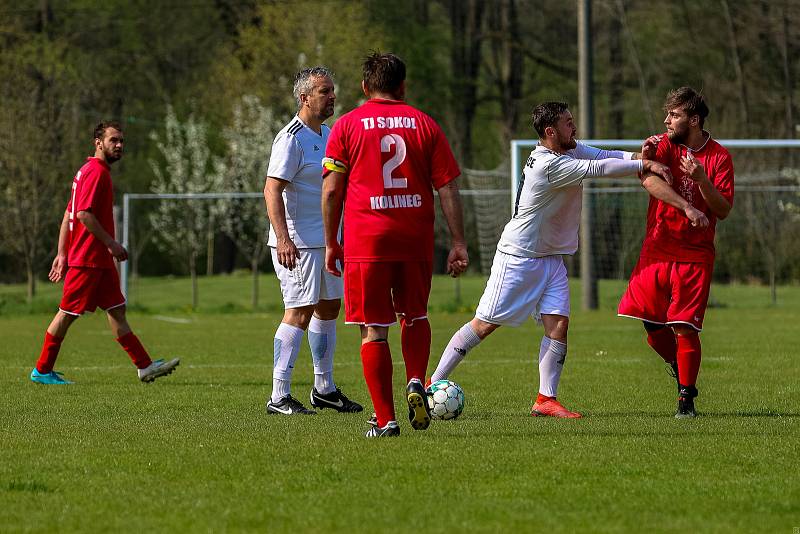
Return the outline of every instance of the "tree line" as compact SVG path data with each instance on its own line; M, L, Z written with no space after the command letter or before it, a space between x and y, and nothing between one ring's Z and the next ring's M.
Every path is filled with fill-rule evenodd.
M509 139L534 137L528 115L534 105L545 100L569 101L577 118L577 27L575 3L552 0L405 0L397 1L297 0L293 1L211 0L105 3L94 0L1 0L0 5L0 175L0 282L27 281L31 297L51 260L73 173L92 149L91 132L97 121L114 118L125 123L126 155L113 171L117 193L168 190L169 176L176 177L175 153L186 155L189 125L202 133L208 154L197 174L215 179L206 185L260 191L271 139L260 138L295 113L291 78L300 67L324 63L336 72L337 116L361 103L360 62L369 50L394 51L408 63L408 100L440 121L462 166L488 170L507 164ZM706 93L712 110L708 126L717 138L794 138L797 134L800 3L790 0L682 0L657 4L640 0L593 0L595 133L604 138L642 138L661 129L661 103L668 89L689 84ZM244 250L247 264L262 261L263 250ZM232 231L237 222L221 217L218 222ZM268 126L254 127L266 114L271 118ZM155 256L142 262L168 261L167 255Z

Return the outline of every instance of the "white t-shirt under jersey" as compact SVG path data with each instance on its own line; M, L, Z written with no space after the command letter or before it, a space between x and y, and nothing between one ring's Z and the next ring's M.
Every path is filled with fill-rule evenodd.
M601 176L618 177L636 174L642 167L641 160L631 160L632 152L608 151L588 146L578 142L577 147L564 154L559 154L539 145L531 153L524 167L522 181L519 185L514 215L505 227L498 244L498 250L511 255L525 257L538 257L575 254L578 244L578 233L582 203L582 182L584 178Z
M282 194L285 207L285 213L289 236L297 248L317 248L325 246L323 223L321 211L322 167L321 161L324 156L330 129L325 125L321 125L321 136L306 125L296 115L276 136L273 142L267 176L289 182ZM273 247L277 246L276 234L270 224L268 245Z

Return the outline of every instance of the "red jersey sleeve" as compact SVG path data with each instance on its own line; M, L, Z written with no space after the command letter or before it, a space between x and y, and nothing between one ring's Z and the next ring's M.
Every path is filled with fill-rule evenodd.
M456 161L449 144L442 130L434 121L433 124L433 132L434 136L433 149L431 156L431 178L434 188L439 189L460 175L460 169Z
M350 169L351 165L350 157L346 148L347 142L347 130L346 119L342 118L336 122L331 130L327 143L325 153L326 157L342 162Z
M705 169L715 187L732 206L734 198L734 172L732 159L729 154L724 154L716 163L713 169Z
M90 168L80 179L80 184L76 191L74 199L74 214L83 211L98 211L100 207L97 202L105 198L104 192L108 186L108 181L104 175L104 173L96 168Z
M671 162L670 159L670 150L671 144L669 140L668 135L665 133L663 133L660 141L658 144L656 150L656 155L655 160L661 163L669 166Z

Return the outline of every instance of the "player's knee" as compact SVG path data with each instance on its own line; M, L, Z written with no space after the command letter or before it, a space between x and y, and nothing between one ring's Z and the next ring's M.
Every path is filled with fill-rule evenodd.
M361 331L362 345L366 343L375 342L387 342L388 338L388 327L371 326L361 325Z
M543 314L541 317L546 336L557 341L566 342L569 324L569 317L558 315L547 315Z
M51 334L60 335L65 334L70 325L76 321L79 316L66 313L60 310L59 310L51 323L51 327L47 329L50 332L52 328Z
M62 311L58 311L59 316L59 320L63 323L67 325L71 324L80 317L77 315L69 314Z
M485 338L498 328L501 326L496 324L495 324L484 321L476 317L471 321L470 325L472 329L478 337L482 340Z
M335 300L321 300L314 306L314 316L321 320L333 320L338 318L341 306L341 301L337 299Z
M314 311L315 305L306 306L295 308L289 308L285 310L284 316L282 322L301 329L306 330L307 329Z
M568 324L562 324L564 325L559 325L554 328L549 330L545 332L546 336L552 340L561 341L559 342L565 343L567 342L568 332Z
M688 325L674 325L673 329L676 335L683 336L696 336L700 333L692 327Z
M126 305L121 305L107 310L107 314L115 318L124 318L126 315Z

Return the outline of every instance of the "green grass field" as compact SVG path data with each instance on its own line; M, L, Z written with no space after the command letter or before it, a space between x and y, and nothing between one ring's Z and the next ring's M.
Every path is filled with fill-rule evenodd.
M418 532L422 531L629 532L796 532L800 524L799 440L800 436L800 287L779 288L779 306L770 306L767 288L715 285L703 335L704 353L697 404L702 416L692 421L674 419L675 384L645 343L640 324L613 314L623 282L601 284L601 310L583 313L574 300L567 364L559 396L567 406L585 413L582 420L533 419L527 415L537 387L535 355L542 332L532 322L519 329L501 329L472 352L452 377L466 391L467 407L459 420L433 423L427 432L416 432L401 418L402 436L394 440L365 440L366 414L339 414L328 411L306 418L267 417L263 404L271 388L272 337L281 315L277 285L269 275L262 278L263 311L248 313L250 279L245 275L202 279L199 312L187 313L188 281L181 279L144 279L136 289L131 325L154 356L182 357L178 372L151 385L140 384L127 357L112 339L102 315L87 316L73 326L56 367L77 383L64 388L30 384L27 376L37 356L44 330L56 305L59 287L44 287L33 306L22 305L21 286L0 287L0 531L101 531ZM462 304L454 301L454 281L437 277L431 302L433 337L431 371L452 332L468 320L485 280L470 276L461 282ZM351 398L369 404L358 355L357 328L341 326L335 375L338 383ZM309 350L305 343L295 370L293 393L305 400L313 380ZM403 383L398 330L391 330L398 409Z

